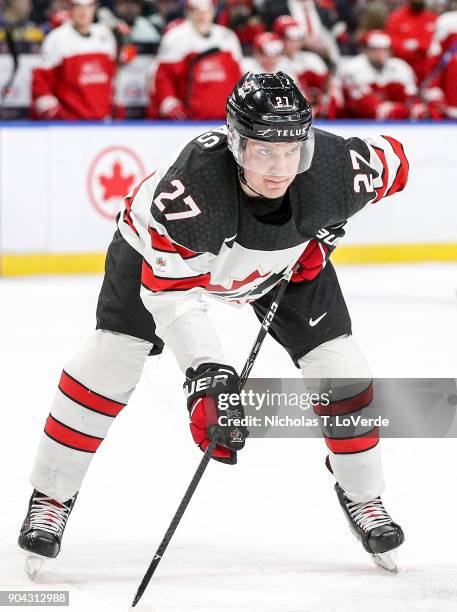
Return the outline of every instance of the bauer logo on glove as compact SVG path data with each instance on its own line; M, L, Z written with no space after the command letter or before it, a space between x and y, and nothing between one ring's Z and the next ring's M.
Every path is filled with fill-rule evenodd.
M221 385L227 386L228 374L218 374L213 377L208 376L204 376L200 378L189 379L185 382L183 387L186 397L188 397L200 392L206 392L208 389L216 387L218 385L223 386ZM194 372L191 367L187 372Z
M213 363L206 363L200 365L196 370L189 368L186 373L187 379L184 385L190 418L190 427L193 439L203 452L207 449L212 440L217 438L218 442L211 457L222 463L235 464L237 460L237 451L244 447L245 440L249 433L245 427L239 425L244 417L244 412L239 395L239 378L236 372L232 367ZM219 401L222 394L224 398L237 396L236 409L228 409L222 408L224 403Z

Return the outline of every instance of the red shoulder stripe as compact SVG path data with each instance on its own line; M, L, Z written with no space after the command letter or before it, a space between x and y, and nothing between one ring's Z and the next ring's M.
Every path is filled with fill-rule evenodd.
M400 142L393 138L388 136L383 136L391 145L395 153L398 157L400 161L400 164L397 170L397 172L391 187L389 190L388 195L392 195L404 189L408 179L409 169L409 163L404 152L403 146Z
M375 150L383 165L383 169L381 177L383 183L382 187L376 189L377 196L373 202L377 202L383 198L386 194L386 190L388 185L389 179L389 170L384 151L380 147L372 146Z
M133 223L133 221L131 217L130 210L126 208L124 211L123 219L125 223L127 223L134 233L139 237L139 233L135 227Z
M124 198L125 206L123 217L124 222L128 224L138 237L139 233L135 227L133 221L131 217L131 207L136 196L139 190L146 180L152 177L155 173L155 171L146 177L135 187L133 192L131 196L127 196Z
M151 244L153 249L159 251L171 253L176 253L180 255L183 259L189 259L200 254L177 244L171 241L168 237L160 235L156 229L149 227L149 233L151 237Z
M198 287L204 288L208 285L210 278L210 274L201 274L196 276L176 278L160 277L156 276L150 265L143 259L141 282L143 286L153 292L168 291L183 291Z

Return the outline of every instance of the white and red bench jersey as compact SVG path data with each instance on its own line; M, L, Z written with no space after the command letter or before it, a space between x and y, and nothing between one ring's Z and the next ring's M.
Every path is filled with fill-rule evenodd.
M102 119L111 115L113 98L113 82L115 71L116 42L110 30L102 24L92 24L89 35L85 36L77 32L71 22L67 22L50 32L43 43L41 64L34 70L32 86L32 113L35 118L82 119Z
M159 50L157 59L158 65L155 77L154 95L148 115L152 117L173 117L173 111L178 105L186 117L194 119L219 119L225 117L225 102L241 75L240 63L242 58L242 50L238 39L234 32L224 27L213 23L208 36L200 35L189 20L185 20L168 31L163 37Z
M307 51L299 51L294 57L289 60L291 63L293 71L298 77L304 91L311 89L317 89L324 91L326 87L329 76L329 71L327 65L318 54Z
M457 11L449 11L439 16L436 21L435 24L434 34L430 46L428 54L431 56L441 56L455 41L457 37Z
M332 232L327 227L343 223L366 206L403 189L408 177L408 164L401 144L393 138L387 137L345 139L321 130L315 130L315 147L313 164L307 172L297 175L287 193L291 212L288 221L278 225L263 223L251 214L240 186L237 167L227 145L225 128L218 128L193 140L130 193L118 222L119 230L127 242L143 256L141 297L154 318L158 334L175 354L183 370L199 360L225 363L217 333L206 316L207 295L235 305L253 301L270 291L294 265L308 246L317 241L322 257L321 267L325 266L327 250L320 246L333 243Z
M440 15L435 23L435 32L429 50L430 61L429 64L429 72L435 67L445 53L449 53L449 61L442 71L431 85L434 85L444 92L446 104L446 114L452 118L457 118L457 49L455 46L457 43L457 11L451 11Z
M384 119L385 118L405 118L409 116L409 111L406 106L406 102L413 96L417 95L417 89L415 76L411 67L401 59L393 57L389 58L381 70L377 70L370 62L367 55L363 53L343 63L339 73L339 77L343 90L345 109L345 114L351 117ZM392 109L396 109L397 115L392 115Z

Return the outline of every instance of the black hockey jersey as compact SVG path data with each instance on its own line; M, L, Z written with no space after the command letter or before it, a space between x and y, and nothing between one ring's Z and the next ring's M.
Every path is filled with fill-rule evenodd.
M203 296L210 295L228 302L240 304L254 300L267 293L296 262L312 240L330 243L333 239L329 227L342 224L365 206L404 189L408 175L408 163L401 144L389 136L346 139L316 128L314 157L310 170L296 176L288 191L291 214L284 223L277 225L265 223L254 216L246 205L239 181L237 167L228 147L225 128L217 128L198 137L186 145L172 161L168 162L141 183L127 198L119 222L119 229L126 240L143 255L142 300L155 319L158 334L175 353L183 369L204 361L223 361L222 349L205 313L207 306Z

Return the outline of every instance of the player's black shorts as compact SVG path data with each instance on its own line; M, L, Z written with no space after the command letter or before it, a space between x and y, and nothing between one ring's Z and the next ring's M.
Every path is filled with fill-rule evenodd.
M324 342L345 334L351 334L351 320L333 267L330 262L313 282L290 283L271 324L269 332L288 352L296 365L299 358L303 356ZM163 342L155 333L155 323L152 316L145 307L140 297L142 256L116 231L107 253L105 268L105 275L97 306L97 328L126 334L149 341L154 345L151 354L159 354L163 348ZM251 304L257 316L261 321L268 309L274 294L274 289Z
M105 274L97 305L96 318L96 329L102 329L122 333L148 341L154 344L151 355L160 353L164 346L163 342L155 333L155 323L152 316L145 307L140 297L141 281L142 257L122 236L117 230L108 249L105 264Z
M282 299L269 329L270 335L282 346L287 350L294 362L298 366L298 359L323 343L345 334L351 334L351 320L333 265L329 262L314 281L298 283L290 283ZM275 288L252 304L257 317L262 321L270 305Z

